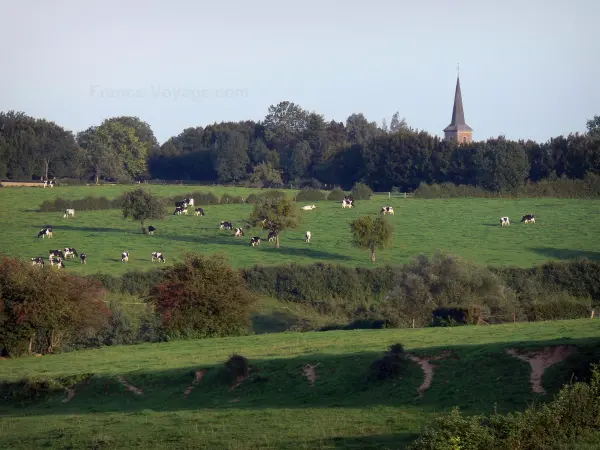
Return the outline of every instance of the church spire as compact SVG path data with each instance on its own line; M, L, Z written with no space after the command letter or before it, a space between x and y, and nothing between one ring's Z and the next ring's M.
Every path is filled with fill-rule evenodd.
M467 125L465 121L459 75L457 73L457 79L451 123L444 130L446 140L455 140L462 143L470 142L472 137L472 128Z

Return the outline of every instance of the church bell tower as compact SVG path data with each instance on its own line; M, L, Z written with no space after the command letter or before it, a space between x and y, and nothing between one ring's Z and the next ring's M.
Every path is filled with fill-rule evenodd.
M444 138L447 141L454 141L460 144L465 143L470 143L472 140L472 135L473 129L467 125L465 121L461 90L459 77L457 74L457 79L454 102L451 123L443 130L445 135Z

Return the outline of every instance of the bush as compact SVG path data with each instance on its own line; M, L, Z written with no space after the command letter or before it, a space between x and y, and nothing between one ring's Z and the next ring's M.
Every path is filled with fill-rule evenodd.
M274 202L278 202L286 198L286 196L284 192L276 190L268 190L270 191L263 192L259 194L251 194L246 198L246 203L255 204L260 203L264 199L272 200Z
M382 381L383 380L396 379L404 373L409 363L402 344L397 343L391 346L384 356L374 361L369 368L369 379Z
M321 201L326 199L326 194L320 190L310 187L306 187L301 190L296 196L296 201L300 202L301 201Z
M234 196L226 193L222 195L220 202L222 204L241 204L245 203L243 197L239 196Z
M310 188L314 189L319 190L323 189L323 183L322 183L318 180L314 178L303 180L300 184L300 189Z
M224 363L225 367L227 382L231 384L237 381L244 379L249 375L250 371L250 367L247 358L241 355L234 354Z
M151 289L149 299L155 307L163 328L169 337L216 337L248 334L251 322L252 306L257 299L248 289L238 271L234 270L222 255L197 255L189 253L184 256L184 262L167 269L163 280Z
M105 210L121 208L123 200L122 196L112 200L105 197L100 197L88 196L82 199L65 199L61 197L58 197L52 201L48 200L44 201L40 206L40 212L63 212L70 207L76 211Z
M198 192L191 192L184 195L173 196L168 199L170 206L174 205L177 202L181 202L185 198L194 198L194 205L197 206L216 205L220 203L218 196L211 192Z
M373 192L370 187L364 184L360 183L356 183L352 189L351 194L354 200L369 200L373 194Z
M327 197L327 200L334 201L342 201L347 195L341 188L337 187L330 192L329 193Z

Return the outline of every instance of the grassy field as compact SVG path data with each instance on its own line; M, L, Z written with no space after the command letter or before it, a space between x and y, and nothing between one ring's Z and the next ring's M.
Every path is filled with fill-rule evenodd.
M548 400L570 376L572 369L591 357L600 358L600 321L573 320L568 321L491 326L404 330L373 330L293 333L103 348L57 355L0 361L0 380L10 383L28 377L56 378L91 373L93 377L75 386L75 396L65 404L63 392L33 401L18 403L5 401L0 406L0 449L62 448L163 448L167 449L218 448L246 449L263 448L403 448L435 414L450 410L455 404L468 413L491 413L496 406L499 411L522 410L535 399ZM420 356L439 355L442 350L454 350L453 357L437 362L432 385L420 399L415 391L423 381L423 371L413 362L401 380L383 382L366 381L369 364L395 342L403 343L407 351ZM546 371L542 382L549 394L533 394L529 382L530 369L527 363L507 355L504 350L511 348L531 349L556 344L578 345L577 353ZM233 391L220 376L222 363L234 352L247 356L253 369L248 379ZM316 383L311 387L302 373L303 365L318 363ZM187 398L182 395L194 378L194 371L209 370ZM133 394L119 383L119 376L143 391L142 395Z
M0 240L0 252L12 256L27 258L49 255L47 250L71 246L88 255L88 265L82 266L77 262L67 262L67 270L77 273L108 272L118 274L131 269L152 268L151 251L164 252L168 265L181 258L186 251L204 253L225 252L235 267L247 267L255 264L274 265L289 262L303 263L328 262L352 266L372 266L368 253L352 247L349 241L349 222L362 215L377 214L383 205L393 205L396 215L389 218L395 229L394 247L377 253L377 264L395 264L408 262L416 255L442 249L482 264L528 267L550 260L563 260L582 256L600 260L600 241L597 237L600 230L600 202L591 200L549 199L469 199L428 200L375 197L369 201L358 201L355 209L342 209L339 202L316 202L317 210L299 212L301 222L299 228L282 233L281 249L275 249L273 243L265 242L259 247L251 247L248 243L250 236L266 237L266 231L256 229L247 231L245 238L234 238L232 231L218 231L219 222L226 220L241 226L252 210L251 204L205 206L206 217L168 215L167 220L151 222L158 230L153 237L140 234L139 224L122 219L119 210L95 211L76 211L75 218L63 219L60 212L42 213L34 212L44 200L51 200L58 196L75 199L91 195L113 198L132 186L80 186L49 189L31 188L0 188L0 209L2 216ZM247 196L256 190L240 188L165 186L151 186L152 191L160 195L169 196L198 190ZM55 231L54 240L36 239L37 232L49 224ZM534 212L538 220L536 224L519 224L520 216ZM506 228L499 227L499 217L508 215L514 223ZM122 265L119 257L123 251L130 251L130 262ZM309 245L304 240L305 231L311 231L313 238ZM296 191L287 191L291 197Z

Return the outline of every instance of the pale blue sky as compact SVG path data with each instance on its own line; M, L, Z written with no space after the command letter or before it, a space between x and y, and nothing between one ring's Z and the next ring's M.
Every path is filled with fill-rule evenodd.
M345 121L350 113L361 112L378 123L398 110L411 126L440 136L450 121L456 77L456 66L459 61L466 120L477 140L504 134L509 138L544 141L556 135L585 130L585 121L600 112L600 0L515 0L329 1L306 0L292 3L271 0L204 2L188 0L87 0L0 0L0 110L21 110L32 116L46 118L76 132L112 116L134 115L150 123L160 143L190 126L204 126L213 122L263 119L270 105L287 100L323 114L329 120ZM195 98L185 97L187 90L198 92Z

